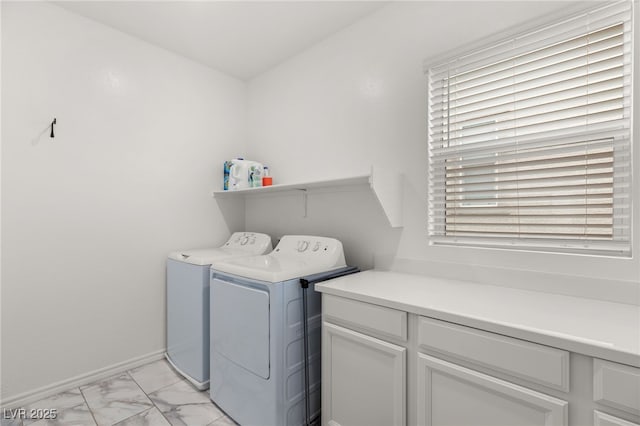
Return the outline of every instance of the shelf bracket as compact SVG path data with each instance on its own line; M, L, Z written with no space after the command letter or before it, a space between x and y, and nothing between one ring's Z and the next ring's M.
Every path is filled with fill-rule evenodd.
M301 191L303 196L302 200L303 202L303 218L307 218L308 214L308 194L307 189L303 188L298 188L295 190Z
M391 172L372 167L369 183L372 190L375 196L386 215L390 225L395 228L403 226L403 213L402 208L403 198L403 183L404 175Z

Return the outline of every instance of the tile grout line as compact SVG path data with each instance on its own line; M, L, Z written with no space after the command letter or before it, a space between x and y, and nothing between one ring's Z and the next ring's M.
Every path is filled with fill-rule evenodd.
M125 373L147 398L151 404L151 406L146 410L144 410L141 412L133 415L137 415L149 410L152 408L156 407L153 401L146 392L142 388L130 373L128 372L132 370L127 370ZM132 417L134 416L129 416Z
M156 407L154 406L152 406L138 413L132 415L123 419L118 421L118 422L111 425L109 426L116 426L127 420L132 418L133 417L140 415L149 411Z
M167 423L171 425L172 424L169 420L164 414L160 408L156 405L154 401L147 392L143 389L142 388L131 374L128 373L132 370L128 370L127 373L132 379L140 388L147 398L151 401L152 405L153 406L149 409L154 408L158 409L157 410L161 415L167 422ZM162 389L164 389L177 383L179 383L179 381L172 384L163 387L151 393L154 393Z
M100 386L103 382L126 375L147 398L152 404L148 408L110 425L115 426L135 416L148 412L155 407L168 424L172 424L170 420L149 395L178 384L184 382L190 385L187 380L179 375L169 366L170 370L174 373L177 380L173 383L165 385L148 394L130 373L133 369L127 370L123 372L83 386L77 386L60 392L69 392L78 389L84 403L69 408L74 408L82 405L86 406L95 424L99 426L96 416L85 395L84 390L96 386ZM210 426L222 419L229 418L226 413L222 410L209 398L207 398L207 403L203 402L184 404L180 405L196 405L211 404L222 414L206 426ZM206 394L208 392L198 390L194 388L193 390L199 393ZM25 426L23 418L17 426Z
M112 377L114 378L123 377L121 376L126 375L141 391L149 400L152 404L150 407L116 422L109 426L114 426L134 416L138 415L147 411L154 407L153 403L146 393L127 371L125 371L124 374L120 374ZM93 418L96 425L100 426L96 419L94 414L85 397L81 389L81 393ZM105 381L98 382L95 384L98 385L106 381L111 380L111 378L103 380Z
M228 417L211 399L208 399L208 404L214 405L218 411L219 411L223 414L215 419L210 423L204 426L210 426L214 423L223 418ZM184 378L179 376L175 376L178 377L178 381L155 390L150 393L155 393L182 382L184 382L190 385L190 383ZM172 424L170 420L166 417L164 412L157 406L152 398L143 389L143 391L145 394L151 401L153 405L167 421L170 424ZM203 402L195 403L182 404L179 406L194 405L202 405L207 404ZM199 393L206 393L206 390L199 390L193 389ZM134 381L136 380L131 376Z
M156 408L157 410L160 414L167 422L170 426L172 424L169 420L164 414L160 408L156 405L153 399L149 397L149 395L145 393L152 403L152 408Z
M179 378L179 380L173 383L166 385L162 386L162 387L157 389L152 392L148 393L141 388L144 394L145 393L149 398L149 395L165 389L168 387L175 385L180 382L185 380L181 378ZM139 383L138 386L140 387ZM131 376L132 378L134 377L132 376ZM134 379L133 379L134 381L136 380Z
M82 390L79 386L78 389L83 399L96 426L99 426L92 409L88 403L88 402Z

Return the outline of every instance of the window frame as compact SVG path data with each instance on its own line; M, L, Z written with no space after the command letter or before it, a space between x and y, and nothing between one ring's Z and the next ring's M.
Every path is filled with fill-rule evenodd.
M629 211L627 236L629 248L618 250L581 247L581 239L575 239L565 246L549 244L549 239L540 239L541 244L532 244L531 239L522 245L521 238L506 238L498 243L486 241L461 242L445 235L434 238L433 228L434 212L432 202L434 195L434 186L432 180L432 171L433 167L431 130L428 131L428 222L428 237L429 245L499 249L570 254L579 254L623 258L633 258L634 236L636 232L634 225L637 221L634 215L634 206L637 206L637 196L632 193L637 190L637 178L634 174L634 170L637 166L637 156L634 152L634 124L633 114L635 103L635 88L634 79L637 48L634 40L636 5L634 1L621 1L602 5L586 7L582 4L565 9L563 14L540 18L524 26L515 27L467 45L446 54L433 57L424 62L424 71L428 81L430 69L468 55L472 55L520 36L525 36L569 20L583 16L593 11L624 3L629 4L629 22L631 34L630 49L630 84L622 87L629 89L630 108L629 126L629 183L630 187L628 207ZM432 123L432 100L427 87L427 125L430 130ZM443 184L441 190L447 187Z

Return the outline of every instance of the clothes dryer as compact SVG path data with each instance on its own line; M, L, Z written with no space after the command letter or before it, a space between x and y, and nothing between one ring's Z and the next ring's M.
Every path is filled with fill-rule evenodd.
M210 278L209 276L211 263L217 260L236 258L266 253L272 250L271 238L265 234L249 232L235 232L225 244L218 248L174 252L169 255L167 262L167 351L164 356L176 370L196 387L202 390L207 389L209 385L210 362L209 349L210 300L209 293Z
M303 424L320 413L321 295L314 291L314 282L356 271L346 266L341 242L336 239L310 236L284 236L271 254L213 262L211 281L211 377L210 395L212 400L240 425L284 426ZM313 281L305 292L301 287L301 278L313 275ZM307 362L305 366L304 347L305 329L308 333Z

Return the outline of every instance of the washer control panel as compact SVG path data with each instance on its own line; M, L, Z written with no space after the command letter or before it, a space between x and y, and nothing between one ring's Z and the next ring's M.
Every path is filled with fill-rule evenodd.
M297 241L296 249L299 253L303 253L308 251L313 252L329 251L329 247L333 245L329 243L323 243L322 241L310 239L309 240L301 239Z
M271 237L265 234L250 232L235 232L224 245L223 247L226 248L243 250L258 253L263 253L271 249Z

